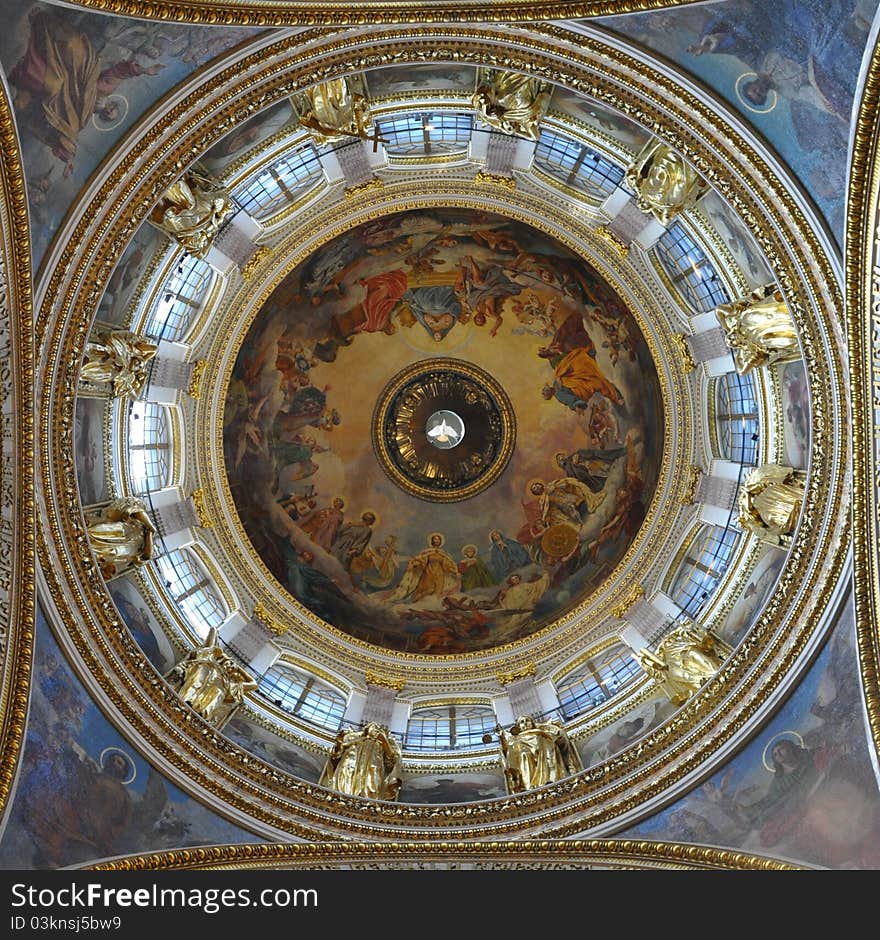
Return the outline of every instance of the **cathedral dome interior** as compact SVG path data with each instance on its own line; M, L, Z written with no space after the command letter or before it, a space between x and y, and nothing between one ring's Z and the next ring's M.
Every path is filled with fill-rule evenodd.
M440 0L432 6L295 0L154 0L147 12L126 0L7 3L9 26L0 39L3 311L3 762L0 867L25 869L366 868L879 868L876 486L874 271L878 209L876 0L804 0L494 4Z

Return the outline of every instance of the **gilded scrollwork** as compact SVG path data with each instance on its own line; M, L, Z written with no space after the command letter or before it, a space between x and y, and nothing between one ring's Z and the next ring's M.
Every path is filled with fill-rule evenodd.
M846 322L853 391L853 457L854 517L861 522L854 530L854 588L860 665L869 722L875 750L880 752L880 637L876 628L880 614L880 581L876 565L880 543L880 422L876 419L880 381L880 51L875 47L867 67L861 101L857 104L849 192L847 197L846 252Z

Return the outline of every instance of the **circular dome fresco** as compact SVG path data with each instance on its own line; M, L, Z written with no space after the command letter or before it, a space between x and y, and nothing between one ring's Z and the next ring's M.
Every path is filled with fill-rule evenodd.
M519 221L471 209L433 208L390 215L355 228L325 244L283 278L256 315L236 359L228 384L223 422L225 469L234 504L252 545L275 578L309 611L352 636L388 649L428 654L462 653L488 649L529 635L568 614L608 578L635 538L657 486L663 443L663 395L651 352L634 316L605 279L557 240Z

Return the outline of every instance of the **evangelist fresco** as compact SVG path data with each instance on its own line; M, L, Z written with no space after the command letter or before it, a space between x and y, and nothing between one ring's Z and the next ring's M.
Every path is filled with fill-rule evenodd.
M776 148L815 199L842 244L848 136L856 83L877 0L727 0L717 3L693 4L677 9L599 19L602 24L674 60L724 97Z
M105 456L103 430L104 414L107 403L107 398L90 398L79 396L76 401L74 420L74 451L78 485L82 505L90 505L110 498L105 472Z
M109 583L108 589L125 624L134 639L159 674L164 675L174 666L177 658L163 630L140 591L135 575L131 573Z
M390 648L432 654L484 649L524 636L566 614L606 579L637 534L656 487L662 451L662 398L650 351L631 312L599 274L553 239L510 219L470 210L439 209L399 214L368 223L328 243L284 278L254 321L235 362L224 410L224 446L228 483L245 530L268 569L307 609L355 637ZM410 364L441 355L476 364L501 384L513 405L518 443L503 474L490 488L462 502L442 505L408 494L384 474L371 445L373 410L389 380Z
M43 612L38 607L34 665L27 735L13 802L0 845L0 869L55 869L121 854L155 851L178 847L262 840L224 820L179 790L145 761L104 717L72 672L49 629Z
M786 457L787 464L799 469L807 469L810 442L811 415L808 382L805 366L801 360L780 366L777 372L782 398L783 423Z
M312 783L317 783L327 758L321 757L310 752L243 715L239 714L234 716L223 728L224 735L245 750L284 772Z
M405 67L373 69L365 73L370 95L373 99L382 97L403 96L416 92L432 89L447 91L453 94L472 95L476 86L476 68L472 66L436 65L409 65Z
M717 627L716 631L722 639L732 646L736 646L746 634L769 599L786 558L786 552L774 546L768 546L764 555L758 560L748 582L721 626Z
M569 89L555 87L549 107L550 112L556 111L585 123L602 133L615 139L634 154L641 150L648 142L650 135L642 128L621 114Z
M474 801L505 796L506 790L503 777L500 771L496 774L489 773L435 774L420 774L405 778L398 796L398 802L414 804L448 804Z
M762 286L774 280L761 252L747 228L719 194L712 189L699 201L699 211L704 214L730 251L751 288Z
M133 312L130 308L130 304L145 273L158 250L168 242L167 237L154 226L146 223L137 230L134 237L127 246L111 276L100 301L96 320L117 326L126 326L130 324Z
M733 762L670 808L615 837L712 844L835 869L880 869L880 794L869 754L858 665L853 605L849 599L822 654L785 706Z
M34 261L37 265L62 217L92 172L148 107L196 68L260 31L253 29L218 29L151 22L103 15L46 4L1 0L5 26L0 37L0 58L13 93L13 103L21 138L31 214Z
M292 131L296 121L290 102L286 100L276 104L253 117L225 136L200 159L200 163L212 174L219 176L225 168L252 150L256 150L263 142L288 126Z
M600 764L631 745L650 731L661 725L676 709L667 698L659 693L634 707L625 717L606 728L600 730L586 738L577 745L584 768Z

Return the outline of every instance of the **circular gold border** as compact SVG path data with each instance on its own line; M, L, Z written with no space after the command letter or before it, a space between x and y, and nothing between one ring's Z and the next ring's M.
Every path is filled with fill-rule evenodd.
M438 0L429 7L415 0L397 0L391 3L380 0L363 0L355 6L343 0L271 0L221 3L214 0L190 0L182 2L159 0L67 0L71 6L80 6L104 12L153 20L209 24L273 26L311 25L350 26L408 22L431 23L451 20L459 22L529 22L539 20L570 19L610 15L688 5L700 0L564 0L507 0L502 5L495 0Z
M880 430L875 415L877 390L880 379L880 223L880 44L872 50L861 99L857 106L846 220L846 325L853 394L854 586L857 637L861 674L870 731L876 753L880 753L880 519L878 501Z
M521 193L504 191L505 206L500 207L484 186L458 179L437 186L430 180L384 186L377 194L363 196L357 201L336 204L308 221L308 231L319 230L320 236L304 238L299 230L277 247L273 256L285 259L280 266L269 261L263 292L254 297L255 274L244 290L229 301L238 318L230 329L219 331L206 355L210 367L221 363L222 373L218 379L207 373L204 381L216 391L200 398L196 424L213 428L213 452L197 454L199 478L219 482L219 492L208 486L204 488L209 514L228 523L214 530L231 558L247 552L251 566L264 580L252 593L273 619L289 624L337 661L352 661L350 647L356 647L359 665L364 667L364 656L382 655L382 661L366 664L381 670L390 658L395 671L408 678L437 682L436 663L452 664L439 681L494 677L498 671L512 671L529 660L536 641L553 644L543 648L544 653L554 652L580 640L585 624L580 622L595 600L596 591L558 620L525 637L485 651L432 655L426 668L426 654L387 650L350 636L329 623L316 617L282 588L254 550L240 522L224 472L217 473L214 468L223 466L222 416L211 414L216 402L225 401L235 360L224 352L240 346L256 315L289 271L323 245L357 225L403 211L442 207L469 208L494 212L542 231L581 258L581 245L567 230L573 230L584 243L597 238L594 232L545 203ZM591 613L591 624L603 621L639 580L638 572L630 572L620 584L614 584L636 555L650 545L665 489L669 485L668 502L676 505L686 488L690 457L674 446L672 428L666 417L676 412L679 423L678 438L690 441L693 431L682 371L673 367L668 377L656 364L673 361L674 354L669 336L654 337L638 307L628 306L652 355L661 391L664 414L663 446L656 490L637 535L606 581L608 593L599 610ZM592 257L586 258L621 298L633 293L647 311L651 306L641 281L612 272L607 257L604 264ZM613 252L607 243L594 241L594 247ZM229 541L233 531L238 535L238 542ZM511 656L499 663L496 657Z
M0 83L0 197L3 201L5 225L1 234L5 281L3 288L9 334L2 365L10 373L8 385L9 402L3 401L4 446L7 439L13 450L1 456L4 510L9 509L9 516L2 521L4 570L8 600L0 613L0 628L4 634L0 652L0 819L12 795L17 765L24 741L35 630L35 455L33 398L35 377L33 323L33 300L30 229L25 177L12 106L4 83Z
M516 443L516 423L512 405L503 387L485 370L469 362L449 357L438 357L434 359L423 359L406 367L387 383L381 393L372 417L372 440L374 452L381 467L394 483L406 492L426 501L442 503L458 502L471 498L486 489L498 479L507 467ZM437 370L453 372L471 379L488 389L500 413L503 438L496 457L482 476L466 486L452 491L436 491L415 483L400 471L388 450L383 429L388 411L400 389L421 373Z
M275 94L287 93L301 81L314 82L338 71L452 56L543 76L588 94L653 128L723 195L755 235L789 301L805 353L813 395L814 435L806 505L779 587L755 627L714 678L668 722L611 760L557 785L502 800L435 808L375 803L342 796L285 776L236 748L181 706L155 676L142 670L143 657L120 624L90 554L59 556L64 545L81 546L84 535L71 453L72 397L91 314L116 260L150 206L179 172L236 122L228 107L215 101L211 129L191 126L156 148L156 162L147 168L136 151L129 151L88 205L74 210L76 221L49 277L43 324L50 329L41 358L57 394L40 396L43 517L38 548L50 591L79 660L75 668L99 681L109 707L165 761L184 772L179 784L226 803L260 822L314 839L329 829L385 837L403 830L420 839L442 836L444 830L472 838L538 829L545 835L572 835L632 812L697 770L747 726L780 685L802 667L809 641L820 625L846 556L846 504L838 443L848 450L846 386L837 349L826 355L825 338L834 338L834 313L841 305L834 269L796 202L771 167L726 119L728 108L715 98L711 107L670 76L672 69L656 69L594 38L551 26L532 26L526 51L515 47L516 32L458 29L455 41L418 29L370 34L368 50L335 35L328 42L344 50L323 68L290 50ZM206 95L232 76L221 72L200 90ZM166 127L182 119L181 106L175 106L163 119ZM67 596L75 597L77 614L66 608ZM739 683L746 670L756 680L745 686ZM555 38L570 42L563 57ZM255 88L267 105L275 98ZM278 43L296 46L299 36Z
M127 856L110 861L81 866L82 870L127 871L199 870L268 870L356 868L380 868L384 870L448 861L492 868L514 868L525 864L540 868L594 868L697 870L747 870L768 871L811 870L811 866L710 846L649 841L596 839L592 840L567 840L416 843L412 842L370 843L321 842L305 844L240 844L176 850Z

